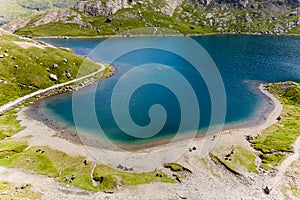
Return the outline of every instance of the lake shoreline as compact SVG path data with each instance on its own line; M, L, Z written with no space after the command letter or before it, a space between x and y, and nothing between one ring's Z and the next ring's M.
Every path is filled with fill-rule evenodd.
M144 34L136 35L118 35L120 34L115 35L111 35L91 36L49 36L33 37L35 36L29 37L35 40L44 39L67 39L65 40L72 39L95 39L100 38L98 39L107 38L123 38L146 37L189 37L208 36L223 36L230 35L228 36L238 35L257 36L273 36L277 37L286 36L299 36L300 38L300 34L278 34L280 35L274 34L270 34L252 33L206 33L202 34L175 34L155 35L148 35Z
M137 171L150 171L162 166L164 164L159 159L150 161L152 164L146 164L150 162L142 161L143 157L148 153L180 148L180 147L190 145L190 147L195 146L201 154L207 154L214 146L223 146L231 142L235 144L246 142L245 135L249 135L254 136L258 134L263 130L276 122L276 118L280 115L282 106L278 100L265 90L264 85L260 84L259 88L267 100L269 106L265 108L260 118L249 123L244 123L225 127L221 133L216 133L213 135L207 134L203 137L189 138L190 140L181 137L178 141L172 141L170 145L166 144L161 141L159 145L151 143L147 149L125 149L119 148L110 143L110 141L104 140L99 144L93 139L89 140L84 137L78 137L78 135L68 135L66 130L61 130L52 123L52 127L45 125L45 122L39 121L28 115L28 107L24 108L19 112L18 117L22 125L28 127L14 136L18 138L30 135L34 136L29 139L29 146L48 146L52 148L57 149L71 155L81 155L86 157L90 160L99 162L99 158L101 158L101 162L114 166L116 166L121 163L130 166L128 165L134 166ZM89 145L89 141L93 141L95 145ZM96 148L100 146L101 144L101 148ZM205 149L206 146L210 148Z
M101 142L101 146L117 151L120 150L124 150L134 152L141 152L150 150L157 147L166 145L172 140L173 136L169 136L157 138L140 142L133 143L129 142L130 143L115 141L111 142L115 144L109 147L106 144L107 138L102 138L96 137L90 133L83 132L77 133L78 130L67 123L61 122L50 114L45 114L45 112L40 112L43 102L38 101L28 107L25 112L26 117L42 122L47 127L56 131L58 136L71 142L75 144L82 144L82 137L85 141L84 143L92 147L97 147ZM263 124L267 117L275 108L275 107L271 98L263 93L261 89L259 88L261 83L255 83L251 86L259 93L263 94L263 105L259 106L259 111L255 111L254 115L250 117L239 122L235 122L228 124L225 123L222 128L223 131L226 131L236 129L248 128L256 126ZM213 132L207 133L207 131L198 131L195 137L196 138L201 140L206 138L208 134L213 135ZM178 137L177 141L186 140L190 139L190 133L184 133ZM112 147L115 145L120 148L120 149ZM51 98L55 98L55 95L48 97ZM105 140L106 142L104 143L100 140ZM66 95L64 94L58 94L61 95Z

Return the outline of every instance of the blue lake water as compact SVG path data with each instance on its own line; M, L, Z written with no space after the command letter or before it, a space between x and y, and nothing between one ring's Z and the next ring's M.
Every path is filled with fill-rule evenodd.
M205 49L214 61L221 75L225 87L226 97L225 101L227 109L225 123L230 124L240 123L255 117L258 111L262 109L263 97L254 86L261 82L296 81L300 81L300 37L292 36L258 36L236 35L224 35L220 36L205 36L193 37L193 39ZM199 103L200 113L200 119L197 125L197 130L204 130L210 125L217 125L223 121L216 120L211 124L212 111L211 107L212 103L208 87L202 77L198 75L196 70L187 60L172 53L159 49L144 48L140 50L132 51L118 58L113 64L117 70L113 77L105 79L94 85L75 92L77 102L82 102L80 109L81 114L80 122L76 121L77 127L100 137L104 134L111 140L131 143L144 140L127 134L119 127L114 118L111 107L113 90L122 76L136 66L146 63L158 63L164 65L153 68L145 68L142 77L130 77L133 85L137 79L152 80L156 73L160 72L161 79L165 81L174 77L168 77L168 70L173 69L182 74L192 87ZM171 136L178 131L182 112L179 101L171 90L159 84L151 83L138 88L132 95L129 104L129 112L132 119L139 127L147 126L151 121L148 110L154 105L159 104L164 107L167 117L163 127L154 138ZM43 100L40 105L41 112L46 112L63 123L74 126L74 118L72 110L72 94L65 94ZM87 56L96 61L106 61L105 57L89 53L105 39L40 39L50 44L74 49L77 54ZM144 41L152 43L163 43L169 39L171 41L177 39L168 37L162 38L144 37L146 38L119 38L119 43L123 45L130 45ZM95 98L91 101L95 103L94 109L99 123L103 132L100 132L89 117L88 103L85 99L96 89ZM119 94L116 101L122 103L125 95ZM189 125L187 124L183 132L189 132ZM174 41L165 45L177 45ZM123 40L131 40L125 44ZM129 81L128 88L132 87Z

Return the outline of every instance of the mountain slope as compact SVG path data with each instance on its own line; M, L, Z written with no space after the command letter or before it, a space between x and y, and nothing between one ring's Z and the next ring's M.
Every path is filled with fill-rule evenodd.
M75 4L78 0L25 0L0 0L0 25L2 25L21 18L30 16L40 14L48 10L51 10L63 8L67 8Z
M100 1L87 1L77 2L72 8L56 11L49 11L43 14L27 19L7 25L6 29L20 35L37 36L100 36L113 35L127 31L131 29L150 27L154 28L171 29L176 33L187 34L222 33L247 33L270 34L300 34L300 4L299 0L270 0L266 1L258 0L164 0L160 1L156 0L120 0L108 1L102 0Z

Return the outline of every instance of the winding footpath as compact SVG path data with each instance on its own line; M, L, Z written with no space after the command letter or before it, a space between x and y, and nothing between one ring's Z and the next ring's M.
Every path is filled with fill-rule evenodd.
M23 102L38 95L45 93L54 89L55 89L71 84L85 79L94 76L99 73L105 69L105 65L100 63L101 68L98 70L92 73L82 77L63 83L55 85L45 89L42 89L24 96L19 98L4 105L0 107L0 115L4 114L4 113L18 105Z

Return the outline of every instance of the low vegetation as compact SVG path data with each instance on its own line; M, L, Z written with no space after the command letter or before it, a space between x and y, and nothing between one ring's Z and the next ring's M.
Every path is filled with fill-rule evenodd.
M1 200L21 199L28 199L30 196L30 199L41 199L41 193L34 192L30 189L31 187L31 185L30 184L18 185L13 184L6 181L0 181L0 190Z
M158 182L175 183L174 179L167 177L163 172L159 170L155 170L154 172L142 173L130 172L117 170L110 167L106 165L97 165L95 169L93 175L93 179L95 180L99 180L97 181L102 183L97 186L102 190L108 190L118 186L119 185L132 186L140 184L144 184L152 182Z
M219 162L221 163L227 168L234 173L239 174L243 174L247 172L259 173L258 172L257 168L256 170L255 161L255 155L246 149L240 146L236 146L226 149L215 149L210 155L210 156L215 162Z
M5 113L5 114L0 116L0 140L11 136L16 133L17 133L25 128L21 126L19 120L15 119L17 118L17 113L15 110L11 110Z
M0 38L0 106L17 98L41 89L49 87L55 84L62 83L74 79L78 76L82 76L90 73L100 68L99 64L95 63L84 58L76 55L69 51L64 49L41 46L41 48L35 47L23 48L17 45L14 41L32 43L33 41L24 40L12 35L2 35ZM57 76L57 80L52 80L49 78L50 74ZM67 78L67 71L72 76ZM76 74L81 67L80 74Z
M166 1L155 2L144 0L140 3L134 4L130 1L128 2L131 7L121 9L112 15L107 16L101 15L97 16L97 13L91 14L81 12L73 8L67 9L63 12L68 13L69 18L59 21L55 20L48 23L42 23L37 26L33 24L43 17L43 14L32 17L29 23L24 27L17 30L16 34L36 37L45 36L84 36L88 37L101 36L107 36L119 34L125 34L130 30L140 28L149 28L153 31L146 33L151 35L158 34L161 30L161 34L167 34L166 29L172 29L174 32L168 34L201 34L224 33L246 33L269 34L300 34L299 30L300 18L299 9L294 7L290 4L280 6L276 3L271 6L262 1L252 6L248 5L244 10L230 2L223 2L219 3L213 2L208 6L202 4L196 1L187 0L178 5L171 16L160 10L170 10ZM224 10L219 8L221 5L227 8ZM99 6L105 10L104 5ZM249 3L251 4L257 3L256 1ZM74 14L69 16L69 12ZM76 22L72 19L78 19ZM60 17L63 18L64 14ZM139 34L145 34L144 32Z
M106 165L97 165L91 177L91 172L92 172L94 163L90 162L84 163L85 158L80 156L74 157L68 155L60 151L51 149L52 148L42 147L32 147L24 151L20 151L19 153L6 158L0 159L0 165L11 168L22 168L27 170L31 170L39 174L43 174L56 179L64 184L72 184L83 189L95 192L98 191L112 191L118 186L131 186L153 182L162 182L175 183L174 179L168 177L159 170L147 173L127 172L112 168ZM12 144L6 149L21 148L16 144ZM92 179L98 181L98 185L93 185ZM157 176L158 173L163 176ZM0 143L0 148L2 147Z
M219 175L214 171L212 166L208 164L206 159L205 158L201 158L200 161L201 163L205 168L206 169L213 175L217 177L219 177Z
M300 185L300 176L299 172L300 168L300 160L298 159L291 164L289 168L286 172L287 182L285 189L288 196L293 196L299 199L300 197L300 189L299 191ZM289 195L290 194L292 195Z
M279 83L269 84L268 90L276 96L284 105L283 109L279 122L263 131L258 137L256 137L252 143L252 146L257 150L261 152L260 157L262 161L261 167L267 170L271 170L281 162L287 154L295 151L292 145L295 141L300 135L299 129L300 125L300 90L299 83L289 82Z

